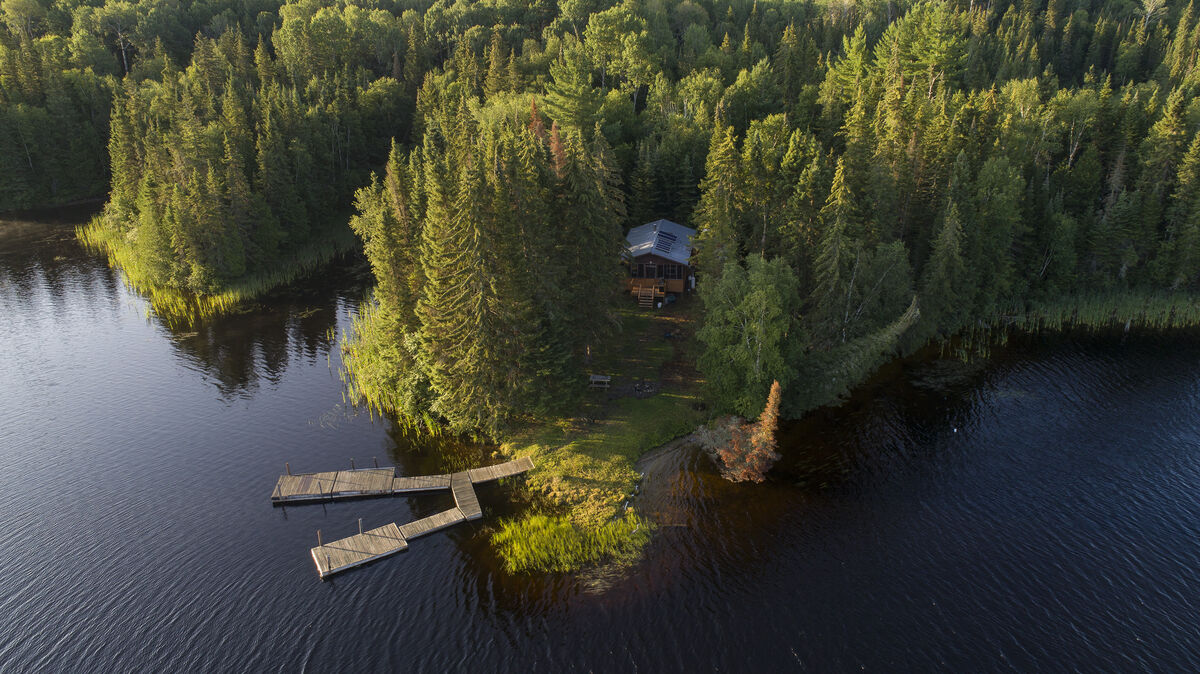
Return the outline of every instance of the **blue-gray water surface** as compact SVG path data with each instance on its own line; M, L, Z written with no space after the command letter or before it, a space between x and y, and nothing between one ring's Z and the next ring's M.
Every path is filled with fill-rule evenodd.
M719 479L707 458L687 446L651 455L638 507L660 525L644 559L632 567L596 569L572 576L515 576L505 573L488 544L489 526L525 507L511 486L482 489L485 519L414 541L409 551L322 583L308 554L318 528L329 539L393 521L402 522L442 510L450 496L437 495L273 509L268 494L287 461L295 471L331 470L377 460L414 475L494 461L487 446L411 439L394 423L346 405L339 375L339 342L367 286L361 265L339 264L242 312L186 330L165 328L102 260L72 240L73 213L0 224L0 671L612 671L1200 671L1200 343L1194 334L1018 338L986 360L964 363L927 353L892 364L845 403L787 427L782 460L764 485L734 485Z

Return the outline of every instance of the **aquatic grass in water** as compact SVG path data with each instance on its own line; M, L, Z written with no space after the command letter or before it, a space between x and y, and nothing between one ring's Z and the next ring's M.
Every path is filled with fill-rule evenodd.
M1066 327L1086 327L1099 329L1117 326L1135 326L1157 329L1167 329L1200 325L1200 298L1193 294L1182 292L1127 291L1081 296L1054 302L1034 304L1029 310L1011 317L1008 324L1033 332L1043 329L1057 330Z
M606 560L629 562L634 560L650 538L651 524L631 511L623 517L610 520L599 527L580 527L572 524L568 517L537 514L520 519L504 521L492 540L510 573L522 573L540 571L567 572Z
M1035 334L1044 331L1060 331L1070 329L1098 331L1113 329L1148 328L1154 330L1166 330L1200 326L1200 297L1186 292L1138 291L1131 290L1075 296L1047 302L1036 302L1027 307L1002 313L990 321L976 323L943 342L943 350L965 361L977 357L987 357L993 347L1006 345L1012 330Z

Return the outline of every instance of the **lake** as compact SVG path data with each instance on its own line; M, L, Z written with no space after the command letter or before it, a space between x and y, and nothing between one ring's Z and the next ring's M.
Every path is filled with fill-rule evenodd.
M309 554L319 528L326 541L394 521L403 523L447 508L448 493L276 509L268 497L286 462L297 472L394 463L404 475L444 472L495 460L488 445L412 437L403 426L347 405L339 377L340 341L369 285L362 264L341 262L241 312L183 330L164 327L104 260L77 245L71 232L85 213L67 212L0 222L0 511L5 516L0 558L0 671L291 671L422 670L647 671L780 669L818 671L1200 671L1200 341L1194 333L1016 337L987 358L964 363L931 351L891 364L844 403L787 426L780 443L784 458L762 486L721 481L708 458L686 445L646 457L646 483L635 504L660 526L641 563L565 576L512 576L503 571L487 540L491 526L526 507L509 485L480 488L485 517L412 542L410 551L321 582Z

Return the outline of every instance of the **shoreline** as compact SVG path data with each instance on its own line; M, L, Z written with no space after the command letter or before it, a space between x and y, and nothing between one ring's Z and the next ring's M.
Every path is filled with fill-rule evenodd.
M344 233L335 227L329 231L332 235L328 240L316 242L291 251L287 260L242 279L218 293L204 295L177 288L156 286L140 276L133 263L132 253L123 244L123 235L106 223L101 212L84 224L75 226L75 236L84 248L105 256L110 267L121 272L126 285L147 299L151 311L171 327L190 327L207 318L236 312L248 302L294 282L330 263L338 257L352 252L357 239L347 226Z
M847 393L787 417L786 423L797 423L823 409L840 406L890 368L925 351L932 357L991 358L991 347L1007 343L1013 330L1032 336L1047 333L1068 334L1075 329L1097 334L1107 330L1118 330L1126 334L1139 329L1161 332L1200 328L1200 300L1185 293L1164 297L1160 294L1130 291L1106 296L1080 296L1064 302L1039 307L1023 314L997 318L993 324L959 332L945 339L931 338L915 348L903 350L895 348L864 376L846 385ZM658 459L665 459L690 441L696 429L695 425L643 448L629 457L631 472L635 475L624 480L623 500L628 499L628 511L637 513L635 496L645 485L644 480L655 474L649 471ZM514 457L554 452L555 448L545 448L534 442L510 440L501 445L502 453ZM607 560L586 555L561 568L524 568L526 572L577 570ZM612 558L619 562L635 559L649 539L631 541ZM636 419L625 420L635 428L611 431L649 435L660 417L650 416L638 427ZM556 481L551 477L528 484L526 488L531 494L553 495ZM596 438L602 445L612 441L602 429ZM627 511L613 512L611 522L620 520ZM557 505L570 512L570 503ZM573 443L567 440L559 449L567 448ZM657 523L646 521L652 529ZM643 400L652 400L661 394Z

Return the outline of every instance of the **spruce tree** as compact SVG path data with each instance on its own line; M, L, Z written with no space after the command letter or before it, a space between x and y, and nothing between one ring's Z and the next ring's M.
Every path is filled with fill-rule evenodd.
M701 197L693 217L698 232L696 236L696 266L701 273L715 276L729 263L738 259L739 252L737 203L741 186L740 162L732 126L717 126L713 132L706 167L706 175L700 186Z
M1164 249L1168 267L1167 281L1173 289L1193 283L1200 274L1200 133L1196 133L1180 165L1169 211L1167 234Z
M420 362L436 397L431 410L446 419L452 428L461 431L476 429L495 433L502 421L490 402L501 384L492 361L499 337L491 310L494 304L487 237L483 228L486 197L480 153L469 145L447 158L426 142L425 183L430 194L421 247L421 265L426 281L416 308L419 320Z
M968 303L973 296L968 272L963 255L963 232L957 205L952 200L947 203L933 246L930 258L926 265L921 285L921 320L944 335L952 334L964 325L969 315Z
M648 142L643 140L638 143L637 154L630 182L630 199L628 213L629 218L628 225L632 227L647 223L655 220L660 212L660 208L658 204L658 190L654 179L653 156Z
M844 343L850 338L849 325L856 280L855 273L860 263L863 250L861 241L856 232L857 226L852 195L844 177L845 162L839 158L826 204L822 211L823 231L814 261L814 284L812 292L813 311L811 318L817 339L828 343Z
M484 89L486 95L490 97L498 94L507 89L509 85L509 78L507 70L508 59L504 53L504 46L503 41L498 30L493 30L487 63L487 71Z

